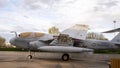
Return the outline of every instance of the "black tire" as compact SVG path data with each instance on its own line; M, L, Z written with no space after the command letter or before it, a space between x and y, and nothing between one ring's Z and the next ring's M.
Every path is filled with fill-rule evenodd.
M68 61L69 59L69 54L63 54L62 57L63 62L64 61Z
M32 55L28 55L28 58L31 59L32 59Z

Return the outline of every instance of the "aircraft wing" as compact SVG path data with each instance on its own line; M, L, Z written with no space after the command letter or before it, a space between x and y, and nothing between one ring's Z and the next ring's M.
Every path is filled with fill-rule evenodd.
M39 37L39 40L44 41L52 40L53 39L53 35L47 34L43 35L40 39Z
M86 39L87 32L88 28L88 25L77 24L75 25L74 26L67 29L61 32L61 34L65 34L68 35L73 38L78 39L84 39L82 40Z
M89 49L85 48L77 47L63 46L44 46L37 48L41 51L50 52L66 52L64 53L68 52L66 53L70 52L68 53L74 53L87 52L93 52L93 49Z
M104 33L109 33L116 32L120 32L120 28L116 28L118 29L115 29L103 32Z

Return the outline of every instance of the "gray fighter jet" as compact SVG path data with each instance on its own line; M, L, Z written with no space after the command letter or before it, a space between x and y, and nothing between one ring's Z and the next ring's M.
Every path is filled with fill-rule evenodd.
M27 56L31 59L32 59L32 56L31 51L47 52L52 52L63 53L63 56L62 54L61 59L65 61L69 60L69 53L79 53L88 52L92 52L94 51L92 50L97 48L98 49L99 47L104 49L107 48L115 48L113 43L111 44L106 43L108 42L99 43L100 44L99 46L97 42L97 44L95 43L93 44L91 40L86 40L87 31L88 29L86 25L80 25L78 24L74 26L65 30L58 35L54 35L48 34L37 32L25 32L21 33L15 37L10 40L10 43L15 46L21 48L28 49L30 51L30 55ZM94 40L93 42L95 42ZM100 46L101 45L103 46Z

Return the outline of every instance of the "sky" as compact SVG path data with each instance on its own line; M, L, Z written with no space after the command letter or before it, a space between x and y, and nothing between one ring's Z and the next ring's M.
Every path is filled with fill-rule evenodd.
M67 28L76 24L84 24L89 25L89 31L92 32L102 32L108 30L113 29L115 24L115 28L119 28L120 26L120 0L0 0L0 36L4 37L9 40L11 38L14 36L11 32L10 34L11 31L15 31L19 33L22 32L30 31L30 32L34 31L35 32L43 32L47 33L48 29L53 26L55 26L61 30L59 31L61 31ZM104 34L108 39L112 39L113 38L113 34ZM117 21L116 22L114 25L113 21Z

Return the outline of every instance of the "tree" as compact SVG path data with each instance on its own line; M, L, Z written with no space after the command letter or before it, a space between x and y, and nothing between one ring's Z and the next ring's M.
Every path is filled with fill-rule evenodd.
M54 26L50 28L49 27L48 32L50 34L59 34L60 33L58 28Z
M5 45L5 40L6 42L5 38L1 37L0 38L0 47L4 47Z
M108 39L104 37L104 35L100 33L99 35L99 33L91 32L87 34L87 39L91 39L104 40L108 40Z

